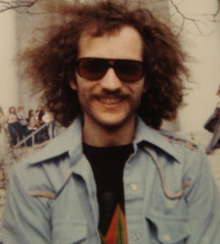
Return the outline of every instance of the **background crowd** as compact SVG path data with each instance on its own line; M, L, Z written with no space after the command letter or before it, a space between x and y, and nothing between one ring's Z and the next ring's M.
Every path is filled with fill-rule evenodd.
M27 146L32 146L34 142L34 144L38 144L48 140L55 136L55 121L54 121L51 113L44 107L39 105L36 110L30 109L26 115L25 111L23 106L17 106L19 107L11 106L5 113L0 105L0 136L1 154L3 154L5 150L4 147L6 134L9 133L12 145L15 146L17 145L22 147ZM36 132L34 135L34 140L28 135L33 134L31 133ZM25 140L28 136L29 136L29 139Z

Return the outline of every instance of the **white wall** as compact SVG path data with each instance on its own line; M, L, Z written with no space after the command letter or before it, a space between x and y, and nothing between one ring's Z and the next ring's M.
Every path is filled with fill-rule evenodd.
M189 63L188 65L191 71L191 81L196 83L188 83L187 87L193 90L188 91L189 95L185 97L185 101L188 105L180 110L179 116L180 130L183 131L196 131L203 130L203 125L206 120L214 109L219 98L215 94L220 83L220 23L212 21L212 14L216 12L217 8L217 0L185 0L187 1L174 0L180 10L186 18L196 19L196 22L188 20L185 20L181 35L184 39L184 47L189 53L193 57L194 61ZM176 13L176 9L170 4L170 12L173 17L173 21L181 26L183 23L183 19L181 15Z
M0 105L6 110L10 106L18 106L18 99L17 88L18 86L16 76L16 66L13 60L15 56L16 50L16 33L15 20L14 11L7 11L0 14Z

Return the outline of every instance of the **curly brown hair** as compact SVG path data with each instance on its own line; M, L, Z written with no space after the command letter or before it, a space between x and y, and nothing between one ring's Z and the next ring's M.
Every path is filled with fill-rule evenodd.
M25 71L27 76L32 78L33 84L35 91L43 91L42 97L49 110L53 113L56 120L60 122L63 126L68 126L76 117L81 111L80 105L78 99L77 92L71 89L69 83L70 79L75 79L75 65L77 60L79 39L84 34L96 37L111 33L125 26L130 26L136 29L142 37L143 43L143 60L145 65L146 77L145 82L148 88L147 92L143 95L142 100L137 112L148 125L156 129L160 127L163 119L168 120L176 119L177 111L183 100L183 79L188 77L188 71L184 64L186 57L177 38L172 32L170 28L153 16L151 11L143 7L129 5L127 1L103 0L97 1L81 2L77 1L71 4L62 2L62 4L54 7L57 17L57 22L52 24L43 30L45 35L43 42L26 50L22 56L22 61L26 61L26 67Z

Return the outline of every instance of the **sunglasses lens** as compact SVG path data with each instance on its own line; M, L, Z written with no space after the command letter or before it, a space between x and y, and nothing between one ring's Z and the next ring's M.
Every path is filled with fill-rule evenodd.
M143 63L139 61L133 60L117 60L115 63L115 71L119 79L125 82L135 82L140 80L144 76L144 72Z
M105 74L108 68L107 62L106 61L102 59L92 58L83 58L79 60L77 64L77 70L79 75L84 78L90 80L98 80L102 78Z
M124 82L135 82L140 80L144 75L144 71L143 62L134 60L112 59L90 58L83 58L78 60L77 65L77 71L80 76L86 79L93 81L102 79L105 75L109 67L113 67L116 74L119 79Z

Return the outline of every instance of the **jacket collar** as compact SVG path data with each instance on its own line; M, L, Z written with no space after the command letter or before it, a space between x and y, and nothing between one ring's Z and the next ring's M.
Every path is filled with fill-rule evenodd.
M77 117L71 125L60 135L54 139L50 141L50 143L41 150L39 152L35 153L29 157L27 163L32 164L39 163L61 155L65 153L69 153L70 158L74 161L80 158L82 154L82 121L80 117ZM176 159L179 163L181 160L179 154L175 151L170 142L166 140L164 136L157 130L151 128L144 123L140 117L137 118L137 125L134 142L136 145L141 143L146 142L159 148Z
M177 162L181 163L181 158L180 156L174 148L171 142L168 141L162 133L162 132L166 132L162 130L156 130L146 125L140 117L138 117L137 121L137 125L135 138L134 143L139 144L145 142L146 142L159 148L163 151L171 156L177 160Z
M69 153L70 157L78 157L82 152L82 125L81 118L77 117L71 125L67 128L58 136L50 141L48 145L47 145L41 150L35 153L29 157L27 158L28 162L28 164L33 164L48 160L66 153Z

